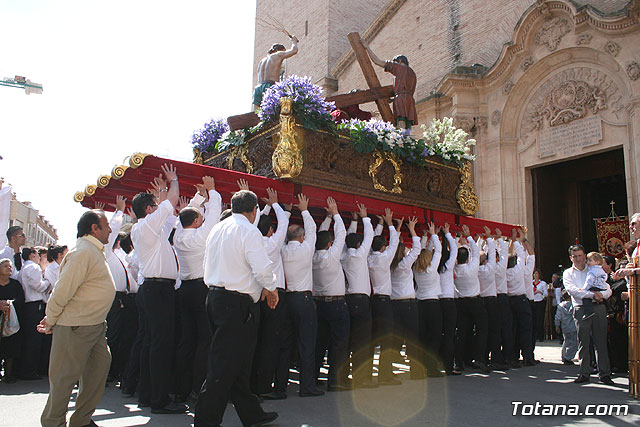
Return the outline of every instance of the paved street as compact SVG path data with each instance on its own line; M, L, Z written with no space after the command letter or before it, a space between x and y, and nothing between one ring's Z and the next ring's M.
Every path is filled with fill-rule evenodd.
M577 374L577 367L566 367L560 363L560 352L558 344L544 343L536 347L536 357L543 362L538 366L487 375L466 372L464 376L413 381L408 379L405 365L395 365L402 378L407 380L401 385L349 392L333 392L317 398L298 398L296 385L289 385L289 398L283 401L265 402L263 406L266 411L276 411L281 415L272 426L387 426L396 425L409 426L548 425L603 425L620 426L640 424L640 404L627 396L627 377L613 377L617 387L605 386L592 377L592 382L586 385L578 385L571 383ZM138 409L135 398L124 398L116 387L111 386L107 389L94 417L99 426L187 426L193 423L193 415L151 415L148 408ZM0 426L39 426L39 417L46 400L48 383L43 380L34 382L19 382L13 385L0 384ZM629 416L519 416L514 419L512 401L521 401L527 404L542 403L581 404L581 411L588 404L629 404ZM230 404L225 415L223 426L241 426L239 419Z

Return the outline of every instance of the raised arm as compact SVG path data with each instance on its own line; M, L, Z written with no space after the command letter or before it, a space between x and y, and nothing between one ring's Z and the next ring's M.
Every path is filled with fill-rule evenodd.
M437 234L433 233L429 240L429 246L433 246L433 254L431 262L428 268L429 271L435 271L438 267L441 259L442 253L442 245L439 239Z
M346 230L342 219L338 211L337 204L333 198L329 197L327 200L328 206L328 210L329 214L333 216L334 224L334 241L329 250L332 255L339 259L342 253L345 243L346 234Z
M328 214L320 225L318 229L318 231L328 231L330 227L331 222L333 218L333 216L329 214Z
M445 264L447 270L451 270L455 264L457 256L457 243L455 239L449 230L449 224L445 223L444 229L445 233L445 237L448 241L450 253L449 258Z
M367 51L369 55L369 56L374 64L383 68L384 68L385 64L385 61L381 60L371 49L368 44L368 43L363 40L361 40L363 45Z
M308 211L308 199L304 194L299 194L298 199L299 203L297 205L301 212L303 220L305 233L304 243L308 244L315 251L316 235L316 224L311 215Z
M206 239L211 229L218 223L222 209L222 199L220 194L215 189L215 182L213 178L206 176L202 178L204 185L208 193L209 199L205 206L205 215L203 224L196 230L196 234L202 242L206 242Z

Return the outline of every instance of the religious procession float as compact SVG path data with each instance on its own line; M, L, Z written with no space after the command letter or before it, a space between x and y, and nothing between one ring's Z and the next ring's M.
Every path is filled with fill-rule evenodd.
M370 88L328 98L322 96L321 89L305 77L289 76L266 87L256 112L210 121L193 134L194 159L192 163L176 161L142 153L135 153L128 158L128 164L115 166L110 175L101 175L96 183L75 194L74 199L90 209L97 202L112 203L118 193L130 200L139 192L148 189L153 178L159 175L161 164L170 163L176 165L182 196L191 197L194 184L201 182L202 176L212 176L216 182L216 189L227 203L238 188L237 181L244 178L258 197L266 196L266 189L270 187L278 191L282 203L292 203L296 195L302 193L310 198L310 212L318 221L325 217L326 197L334 196L343 215L357 210L356 203L365 203L371 215L381 215L386 207L392 208L396 217L418 216L422 223L450 224L455 231L466 223L474 234L483 232L483 227L500 228L504 234L511 235L512 225L482 220L474 217L479 207L472 180L472 147L475 143L466 132L455 127L452 119L444 118L421 126L421 135L411 135L410 130L397 127L389 106L390 101L398 96L393 86L380 86L358 34L348 35ZM359 104L376 101L380 112L379 119L359 109ZM299 213L293 213L292 221L300 220Z

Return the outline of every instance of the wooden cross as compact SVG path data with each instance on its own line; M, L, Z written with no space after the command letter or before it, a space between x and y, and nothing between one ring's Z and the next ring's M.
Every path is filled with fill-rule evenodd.
M610 204L612 208L611 213L611 217L615 219L616 216L615 213L614 209L615 201L611 201Z
M357 60L370 90L374 91L381 88L380 82L374 70L373 66L366 50L362 43L360 35L356 31L348 34L348 39L352 47ZM394 115L388 103L388 97L386 98L379 97L375 99L379 111L383 120L391 123L395 123Z

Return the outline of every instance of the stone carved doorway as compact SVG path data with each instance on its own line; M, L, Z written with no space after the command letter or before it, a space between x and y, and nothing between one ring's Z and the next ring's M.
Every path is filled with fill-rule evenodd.
M613 150L576 159L530 169L533 201L533 219L535 230L535 245L537 266L541 271L545 280L549 280L552 273L570 265L566 248L577 241L589 252L598 250L595 226L592 218L607 217L611 211L610 201L615 201L615 210L620 215L627 215L627 197L623 148Z

